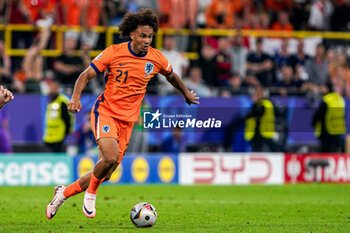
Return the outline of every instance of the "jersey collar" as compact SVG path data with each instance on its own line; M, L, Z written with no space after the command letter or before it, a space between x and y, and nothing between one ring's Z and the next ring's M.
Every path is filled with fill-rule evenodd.
M142 54L137 54L132 51L131 46L131 41L129 41L128 46L129 51L133 56L140 57L145 57L146 56L148 51L146 53Z

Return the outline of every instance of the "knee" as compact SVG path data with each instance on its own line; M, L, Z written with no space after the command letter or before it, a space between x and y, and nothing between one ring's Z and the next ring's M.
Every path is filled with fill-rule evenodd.
M110 167L108 168L115 166L113 165L117 164L118 160L118 156L112 156L114 157L110 157L103 159L103 161L106 167Z

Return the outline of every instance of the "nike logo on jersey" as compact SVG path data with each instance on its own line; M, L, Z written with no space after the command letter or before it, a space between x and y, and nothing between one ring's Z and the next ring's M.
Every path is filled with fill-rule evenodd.
M124 63L120 63L119 66L123 66L127 64Z

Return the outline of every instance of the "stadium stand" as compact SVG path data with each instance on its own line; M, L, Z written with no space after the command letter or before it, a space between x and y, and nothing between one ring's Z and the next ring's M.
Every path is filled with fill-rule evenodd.
M1 70L0 82L16 94L27 95L25 86L26 73L21 71L22 60L27 54L32 41L43 27L49 27L52 33L48 44L40 53L44 60L42 67L43 77L40 81L40 93L46 96L48 89L46 80L58 75L62 86L67 94L71 93L73 80L64 82L56 65L62 62L62 56L67 53L67 43L73 36L77 42L71 44L69 49L75 58L86 65L107 46L124 41L119 35L117 24L125 12L134 11L144 6L152 7L159 15L162 27L154 39L153 46L162 50L164 39L170 36L175 38L175 46L179 52L190 60L190 65L183 75L186 82L194 86L194 68L200 68L201 89L206 90L203 95L225 101L243 97L247 99L255 86L262 85L272 98L284 98L284 102L289 104L297 98L313 111L322 97L321 88L329 81L347 100L350 96L350 74L349 63L350 43L349 23L349 18L344 13L350 6L350 0L335 3L330 1L316 1L312 4L308 1L283 1L283 7L275 1L234 0L230 1L218 0L201 0L191 1L191 6L187 6L187 1L177 1L175 5L170 1L161 0L157 1L81 1L80 13L84 15L97 9L101 10L100 15L94 14L89 26L79 21L71 11L66 16L65 9L71 1L39 1L13 0L4 2L2 8L0 32L3 36L4 46L0 60ZM299 149L305 145L311 150L316 150L316 139L295 142L295 138L289 136L287 149L292 150L295 145ZM158 88L161 77L156 77L149 85L149 92L157 98L167 98L166 92ZM32 143L37 151L38 140L26 140L14 137L13 144L20 151ZM87 93L98 94L104 88L103 78L99 78L89 89ZM216 150L220 150L222 142L209 141L202 149L199 141L197 150L212 150L213 143ZM324 6L328 13L321 18L316 7ZM81 41L76 38L80 36L80 32L84 32L84 37ZM159 149L159 144L150 141L151 145ZM69 138L68 143L74 143L74 138ZM40 133L42 128L35 131Z

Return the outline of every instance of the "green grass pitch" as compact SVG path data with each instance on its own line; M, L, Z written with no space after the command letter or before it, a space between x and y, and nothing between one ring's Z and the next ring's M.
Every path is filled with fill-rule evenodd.
M0 232L142 232L281 232L350 232L350 185L344 184L306 184L302 185L264 186L255 185L247 186L186 186L164 185L132 185L102 186L99 190L96 208L98 213L94 219L87 219L81 211L83 194L70 198L59 210L55 218L48 220L45 216L45 209L53 195L53 187L0 187ZM134 227L129 218L130 211L135 203L146 201L154 205L158 212L158 220L153 228L139 229Z

